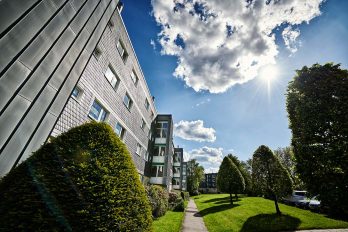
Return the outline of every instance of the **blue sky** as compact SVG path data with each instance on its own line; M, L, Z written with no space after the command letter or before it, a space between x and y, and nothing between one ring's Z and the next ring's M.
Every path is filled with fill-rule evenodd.
M160 1L153 1L154 7L150 1L125 0L122 15L124 21L151 92L155 97L156 106L159 113L172 114L177 127L174 143L184 148L188 157L199 159L208 172L216 170L222 157L231 152L242 160L249 159L258 146L264 144L273 149L290 145L291 132L288 128L288 122L286 110L286 90L287 84L295 74L295 70L305 65L309 66L315 63L323 63L330 62L341 63L343 67L347 69L348 59L348 1L340 0L329 0L320 4L321 15L312 16L309 23L305 22L313 12L308 11L297 16L304 22L284 23L272 29L275 37L273 48L278 50L276 56L268 49L268 57L277 64L271 66L276 67L278 71L277 75L270 83L270 92L268 91L267 82L260 77L259 73L248 81L242 81L247 74L235 74L229 70L218 69L222 76L226 75L226 79L215 79L217 84L210 82L209 77L204 75L200 76L195 72L186 73L187 79L180 79L180 73L175 78L173 74L178 65L178 57L184 57L187 62L187 67L195 66L192 70L200 69L200 64L188 58L186 54L179 49L176 55L171 55L171 47L167 46L165 54L161 54L163 46L158 35L163 29L159 17L164 15L168 18L168 22L173 22L169 11L161 11L166 6L158 5ZM287 28L291 29L288 35L290 39L290 48L285 45L282 32ZM180 21L178 25L173 24L170 29L176 29L180 32ZM235 57L233 49L225 56ZM186 35L192 31L189 27L185 27ZM232 8L226 15L233 17ZM218 6L211 5L211 12ZM241 84L235 84L230 80L235 80ZM264 62L261 57L258 62ZM313 0L308 2L322 2ZM274 20L288 20L282 18ZM191 135L190 128L194 131ZM238 53L244 53L242 49Z

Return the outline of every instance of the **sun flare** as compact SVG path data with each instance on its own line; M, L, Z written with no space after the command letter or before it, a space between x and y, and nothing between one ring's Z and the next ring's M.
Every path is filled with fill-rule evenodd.
M265 81L270 82L275 79L277 78L278 74L278 69L276 65L268 65L261 68L260 73L260 78Z

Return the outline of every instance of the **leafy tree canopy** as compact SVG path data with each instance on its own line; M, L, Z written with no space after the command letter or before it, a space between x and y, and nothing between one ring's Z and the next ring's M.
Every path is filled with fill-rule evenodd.
M243 192L245 188L245 184L244 179L241 173L231 159L226 156L223 160L220 166L217 178L217 185L220 191L225 192L230 194L230 198L231 204L233 204L232 197L232 193L239 193Z
M297 162L297 169L301 178L305 183L309 191L315 194L319 194L323 204L340 213L348 214L348 71L341 69L339 64L328 63L324 65L315 64L311 67L304 66L301 70L297 70L297 74L288 86L287 93L287 108L290 125L292 132L292 144L294 148L294 152Z
M289 174L280 162L279 160L267 146L261 145L254 153L253 157L252 168L252 180L255 193L256 192L267 196L271 195L274 199L276 208L278 215L280 212L277 201L279 197L281 197L290 194L292 190L292 182Z
M250 194L252 193L252 187L251 176L247 169L246 168L242 163L243 162L239 161L238 157L235 156L231 154L230 153L227 157L231 159L231 161L235 164L242 175L245 182L245 193Z

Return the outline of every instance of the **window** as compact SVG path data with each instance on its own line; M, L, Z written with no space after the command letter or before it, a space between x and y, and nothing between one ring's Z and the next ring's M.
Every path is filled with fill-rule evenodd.
M128 53L127 53L123 44L121 41L122 40L118 40L116 47L117 45L117 49L124 63L125 61L126 63L126 61L128 57Z
M149 106L150 106L149 102L147 98L145 99L145 107L147 111L149 109ZM151 116L153 116L151 115ZM152 118L152 117L151 118Z
M174 167L174 174L180 174L180 168L178 167Z
M118 138L123 139L125 132L124 126L123 128L121 124L117 122L115 127L114 130L115 128L115 133L120 137Z
M166 148L165 146L155 146L154 152L154 156L165 156Z
M174 163L175 162L180 162L181 152L175 152L173 156Z
M150 116L152 120L154 118L154 114L152 110L151 112L151 116Z
M159 165L161 166L152 166L151 169L151 176L154 177L163 177L163 165Z
M124 97L123 101L126 107L130 110L132 106L133 103L129 95L128 94L127 92Z
M115 73L110 67L111 66L109 66L106 71L104 75L109 82L112 86L112 87L116 89L118 87L120 80Z
M156 125L156 137L159 138L167 138L168 124L168 122L166 121L161 121L163 122L158 122Z
M138 143L137 142L136 154L140 156L141 156L142 148L142 146Z
M142 119L141 124L141 128L143 131L146 125L146 121L145 123L144 119Z
M90 111L89 114L90 117L97 121L105 121L107 114L107 112L100 103L95 100L93 103Z
M80 98L81 94L82 94L82 90L78 87L75 87L71 95L77 99Z
M172 178L172 185L180 185L180 180L176 178Z
M134 70L132 70L131 74L131 78L135 86L136 86L138 82L138 78Z

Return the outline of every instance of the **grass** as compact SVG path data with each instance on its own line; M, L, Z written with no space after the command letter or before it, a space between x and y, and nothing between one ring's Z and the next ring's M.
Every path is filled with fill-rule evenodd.
M162 231L169 232L178 232L180 231L185 212L181 212L167 211L165 215L153 221L153 228L155 232L164 232ZM185 209L186 207L188 203L189 202L185 201Z
M263 231L280 231L308 229L341 228L348 228L348 222L336 220L329 218L324 215L282 204L278 204L282 213L280 217L275 214L275 207L273 201L258 197L245 197L241 198L231 206L229 202L229 195L225 194L206 194L194 197L197 206L209 232L236 231L248 232Z

